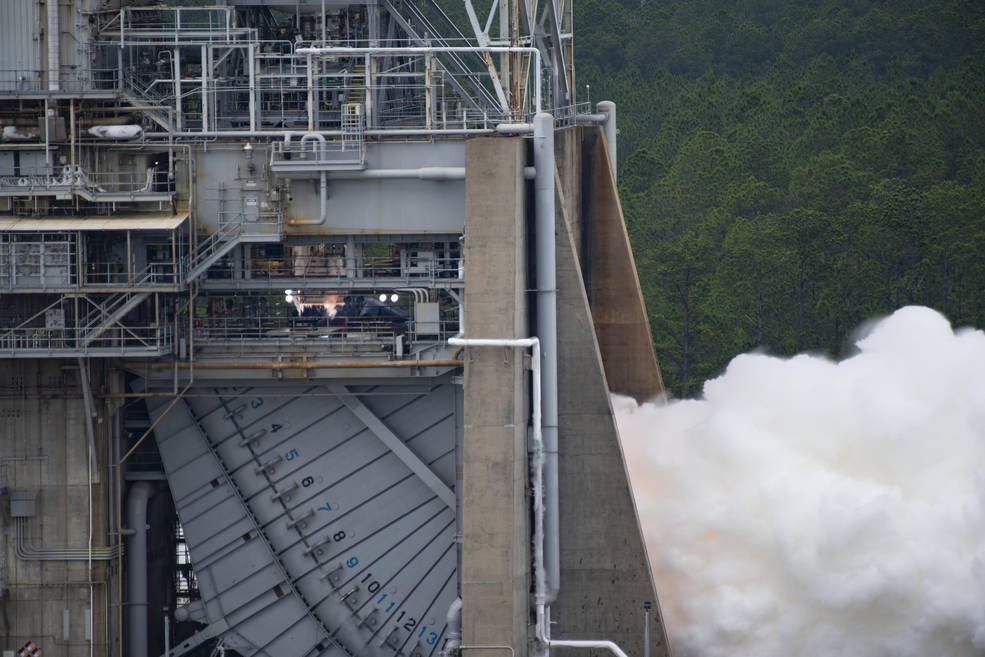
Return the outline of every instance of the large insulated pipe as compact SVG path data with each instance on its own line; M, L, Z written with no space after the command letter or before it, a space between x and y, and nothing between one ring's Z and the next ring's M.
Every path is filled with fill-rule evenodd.
M59 0L46 0L47 20L47 31L46 35L48 63L48 91L60 91L60 50L59 39L60 35L59 16Z
M607 115L607 119L603 125L604 134L606 143L606 148L614 182L617 180L617 137L616 106L614 102L608 101L602 101L597 104L598 111Z
M449 606L446 615L446 640L442 652L446 654L455 654L461 646L462 631L461 627L462 617L462 600L459 596Z
M320 225L324 224L327 218L327 208L328 190L327 171L320 171L320 209L319 218L316 220L298 219L290 220L288 224L295 225ZM303 135L301 139L302 144L306 142L314 140L320 143L319 149L324 149L325 137L319 133L313 132L308 132ZM285 143L289 143L290 137L289 132L285 137Z
M545 604L555 600L560 584L559 548L558 473L557 310L555 239L554 117L546 113L538 113L534 118L535 214L537 321L537 333L540 340L541 354L543 443L544 449L544 542L546 579Z
M149 482L139 481L130 486L127 498L127 516L128 528L131 532L127 554L128 608L128 657L147 657L148 607L147 542L147 513L148 503L154 492L153 487Z

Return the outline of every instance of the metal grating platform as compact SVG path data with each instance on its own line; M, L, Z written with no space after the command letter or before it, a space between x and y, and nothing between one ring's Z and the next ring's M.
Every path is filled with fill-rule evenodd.
M210 627L170 652L178 656L211 636L221 636L227 646L245 655L279 657L329 655L432 657L442 648L447 607L458 596L456 575L455 450L461 408L460 388L451 384L363 386L278 384L247 388L194 388L163 417L155 431L165 469L192 558ZM151 416L157 419L170 402L148 403Z

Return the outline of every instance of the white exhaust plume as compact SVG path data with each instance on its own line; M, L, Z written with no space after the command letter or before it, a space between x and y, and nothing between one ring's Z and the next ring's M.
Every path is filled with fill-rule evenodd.
M928 308L907 307L868 327L855 356L837 363L807 354L788 359L752 354L737 356L720 377L706 383L702 400L638 406L630 399L614 399L621 436L675 657L883 657L985 655L985 332L968 330L953 331L945 318Z

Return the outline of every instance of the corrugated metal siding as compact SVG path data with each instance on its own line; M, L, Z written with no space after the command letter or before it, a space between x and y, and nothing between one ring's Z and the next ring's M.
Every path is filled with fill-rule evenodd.
M3 0L0 12L0 82L5 88L19 80L20 76L26 76L27 86L35 87L39 84L36 72L42 69L40 58L37 25L39 7L38 0Z

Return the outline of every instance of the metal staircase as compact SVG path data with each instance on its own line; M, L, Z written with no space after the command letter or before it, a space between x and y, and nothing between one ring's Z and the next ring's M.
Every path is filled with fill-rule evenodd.
M94 309L80 322L80 328L79 337L80 347L86 348L97 338L113 325L118 324L123 317L148 297L150 293L126 291L118 293L109 297L104 303L96 305Z
M223 223L219 229L200 244L198 250L184 261L184 269L186 273L184 279L186 283L195 281L216 262L231 251L241 241L243 225L241 221ZM274 235L272 241L276 241L280 236Z

